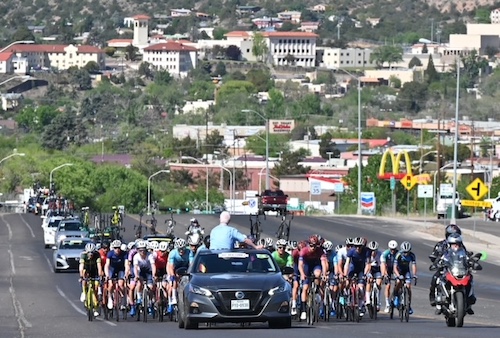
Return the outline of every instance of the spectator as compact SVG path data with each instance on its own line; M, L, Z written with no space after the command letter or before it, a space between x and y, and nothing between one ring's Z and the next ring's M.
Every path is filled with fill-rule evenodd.
M214 228L212 230L210 234L210 250L233 249L235 245L235 242L243 242L249 246L255 249L262 249L262 246L257 246L244 234L243 234L233 227L231 227L228 225L230 221L231 217L228 211L223 211L220 215L220 224Z

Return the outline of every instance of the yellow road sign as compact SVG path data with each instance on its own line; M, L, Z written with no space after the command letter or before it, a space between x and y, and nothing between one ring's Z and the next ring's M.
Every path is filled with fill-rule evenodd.
M469 207L490 208L492 207L492 203L491 202L483 201L465 200L461 200L461 205L465 207Z
M416 177L412 175L405 175L400 181L407 190L411 190L418 182Z
M429 174L420 174L415 176L416 179L418 184L423 185L431 183L431 178Z
M466 190L474 200L478 201L479 200L484 196L486 195L488 191L488 187L484 185L484 184L481 179L477 178L474 181L469 184L466 188Z

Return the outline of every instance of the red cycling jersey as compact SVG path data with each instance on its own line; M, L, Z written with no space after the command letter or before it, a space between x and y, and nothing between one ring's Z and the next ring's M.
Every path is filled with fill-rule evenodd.
M101 262L101 264L103 268L103 270L106 264L107 256L109 250L102 248L98 250L100 256Z
M163 252L157 251L154 256L155 258L155 265L158 270L165 270L168 262L168 256L169 256L167 252L164 254L161 253Z
M294 263L294 264L298 264L299 259L300 255L300 250L297 248L292 251L292 256Z
M311 262L318 262L322 260L326 260L327 259L325 251L320 247L317 247L313 249L311 247L307 246L300 250L299 257L299 259L304 260L306 263Z

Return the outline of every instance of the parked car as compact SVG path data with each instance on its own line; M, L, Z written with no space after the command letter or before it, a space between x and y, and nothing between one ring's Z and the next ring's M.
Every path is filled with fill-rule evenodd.
M82 224L80 220L72 218L67 218L60 221L54 236L54 242L57 244L60 240L74 237L78 238L82 238L89 237L89 232L87 228Z
M179 313L178 324L179 328L192 329L197 329L199 323L224 322L242 323L255 322L268 322L270 328L291 328L290 302L291 292L290 284L284 279L282 274L293 274L293 268L285 268L282 272L268 250L238 249L236 250L202 250L198 252L190 268L181 268L176 271L182 276L178 290L179 294L178 305Z
M79 267L79 262L81 254L84 250L86 244L90 242L90 239L86 238L68 238L60 241L57 245L53 246L54 251L53 254L53 268L54 272L67 271L77 271Z
M45 218L48 220L47 225L43 227L44 235L44 240L45 248L48 248L56 244L55 239L55 234L59 225L60 221L64 219L64 217L59 216L55 216L53 217Z
M287 210L288 196L281 190L264 190L261 195L256 195L259 197L258 210L259 214L261 215L268 211L277 211L281 215L286 214Z

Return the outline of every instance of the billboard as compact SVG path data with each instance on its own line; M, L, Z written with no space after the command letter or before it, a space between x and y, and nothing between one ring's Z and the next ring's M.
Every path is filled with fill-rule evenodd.
M403 150L396 155L394 153L391 149L387 149L382 156L379 170L378 179L390 180L391 177L394 177L396 179L400 179L407 175L412 176L412 172L411 159L408 152ZM406 172L400 174L400 164L402 157L404 157L406 168ZM387 161L388 156L391 160L392 172L386 173Z
M291 132L294 128L294 120L269 120L269 123L270 133L276 134L291 133Z

